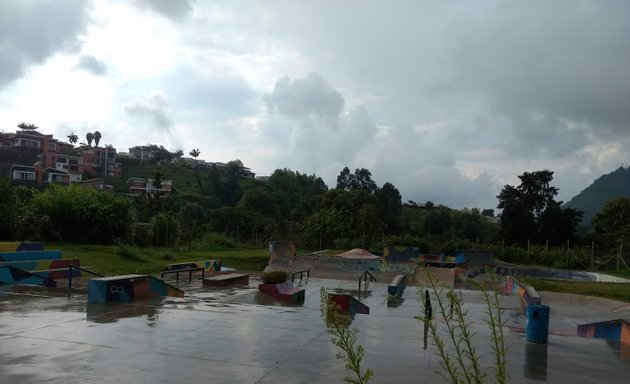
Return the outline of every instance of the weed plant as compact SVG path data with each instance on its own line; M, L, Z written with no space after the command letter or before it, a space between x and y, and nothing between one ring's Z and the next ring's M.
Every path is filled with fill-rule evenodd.
M331 341L336 346L343 351L336 354L336 358L342 360L345 364L346 370L353 373L355 377L345 376L343 382L355 384L363 384L368 383L374 372L369 368L362 372L361 366L361 362L364 355L364 349L361 345L355 346L358 332L358 328L349 328L352 318L348 315L341 313L339 305L331 300L326 289L322 287L320 291L321 305L320 307L322 316L330 334L332 335Z
M422 316L417 318L425 323L440 362L441 369L436 372L444 378L446 382L456 384L460 383L479 384L486 382L486 375L481 368L481 357L474 346L473 339L476 333L472 331L472 323L467 319L468 312L464 307L463 299L459 297L453 288L439 283L428 269L424 269L428 286L437 304L438 321L432 321L430 313L432 309L430 305L425 304L421 309ZM506 372L506 351L502 327L504 323L502 312L499 305L499 301L495 276L491 275L494 290L490 291L479 285L486 308L487 318L486 322L489 327L494 361L491 367L495 372L495 382L501 384L508 383L508 378ZM439 326L440 322L447 334L442 336ZM424 294L420 288L421 303Z

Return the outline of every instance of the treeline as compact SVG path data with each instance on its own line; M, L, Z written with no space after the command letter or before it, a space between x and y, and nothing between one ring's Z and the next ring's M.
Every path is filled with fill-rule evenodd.
M12 186L7 179L0 179L0 240L45 240L108 244L119 243L164 247L199 247L247 245L263 247L271 240L294 240L304 249L348 248L382 249L383 244L418 247L422 253L450 253L459 248L486 248L514 263L519 260L551 265L560 264L570 252L576 253L579 247L586 249L596 244L599 251L617 249L626 238L630 224L617 217L630 218L630 203L617 201L596 217L594 232L580 232L577 227L581 213L575 209L561 207L562 202L555 201L558 190L551 185L553 173L549 171L527 172L520 176L521 184L517 186L506 185L497 197L502 216L495 219L493 209L473 209L454 210L431 202L403 204L398 190L390 181L380 186L375 183L369 170L344 168L339 174L335 188L329 188L320 177L286 169L277 169L264 181L248 178L242 163L236 159L221 167L195 168L195 176L201 195L160 192L164 169L157 164L152 179L155 188L142 197L136 198L75 186L66 187L52 186L40 191L24 186ZM580 263L585 264L584 251L580 251ZM629 210L624 217L619 211Z

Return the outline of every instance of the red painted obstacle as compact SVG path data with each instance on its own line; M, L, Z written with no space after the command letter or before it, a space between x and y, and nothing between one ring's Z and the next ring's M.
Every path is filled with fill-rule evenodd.
M274 297L274 298L292 303L304 302L305 298L305 289L301 288L293 287L293 284L290 282L282 282L284 283L272 284L259 284L259 291L265 293Z
M341 312L349 314L353 317L356 313L363 314L369 314L370 312L369 307L349 294L337 294L329 293L329 297L331 300L339 305Z

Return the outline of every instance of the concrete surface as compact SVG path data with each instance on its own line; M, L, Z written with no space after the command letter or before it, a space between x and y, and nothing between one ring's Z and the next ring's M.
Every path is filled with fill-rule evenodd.
M312 278L306 282L306 300L302 306L289 306L257 291L258 280L253 278L248 286L204 290L200 281L180 282L179 287L186 291L186 297L110 305L88 305L86 292L55 289L17 287L11 290L4 286L0 292L0 383L266 383L337 383L346 375L342 362L335 359L336 349L331 343L319 312L319 288L323 286L332 292L357 293L358 281ZM513 383L544 381L556 383L630 383L630 348L606 340L575 337L578 323L629 316L630 305L613 301L541 292L543 303L551 306L549 345L527 344L523 331L525 318L517 314L519 305L517 297L501 297L507 321L505 333L509 348L508 371ZM424 350L423 325L414 319L420 312L417 288L407 287L399 304L387 304L387 281L369 284L367 298L362 299L370 308L370 315L357 315L351 325L359 329L358 341L366 349L363 366L374 369L373 383L431 383L444 382L435 371L439 369L439 362L430 340ZM474 341L491 380L493 372L488 367L492 362L482 300L477 292L460 290L477 335Z

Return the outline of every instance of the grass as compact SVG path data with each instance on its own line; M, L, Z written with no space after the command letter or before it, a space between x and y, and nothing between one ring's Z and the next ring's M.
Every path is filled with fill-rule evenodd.
M548 291L557 292L599 297L617 300L626 302L630 302L630 284L626 283L587 282L550 280L527 277L522 277L523 281L533 286L538 291Z
M222 261L223 266L245 271L262 271L267 264L269 255L267 248L253 249L238 248L232 249L196 250L163 248L143 248L126 246L123 253L118 246L59 243L46 243L46 249L51 250L56 249L61 250L63 259L79 259L82 266L92 266L96 272L106 275L116 275L132 273L147 274L156 274L161 272L167 264L192 261L218 259ZM129 252L138 257L129 257Z

